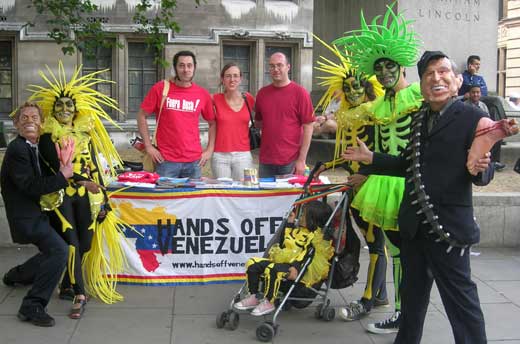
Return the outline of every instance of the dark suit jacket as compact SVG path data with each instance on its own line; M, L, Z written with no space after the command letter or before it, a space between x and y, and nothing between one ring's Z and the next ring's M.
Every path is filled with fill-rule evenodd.
M490 180L481 174L474 178L467 170L466 165L467 156L473 140L476 127L480 118L487 115L479 109L465 104L460 101L456 101L446 110L429 134L427 132L426 118L422 127L421 138L421 176L426 192L430 197L429 202L434 206L433 210L439 217L439 221L444 230L448 232L461 243L468 244L473 244L478 242L480 238L479 228L474 219L472 201L472 182L481 185L487 184ZM422 226L428 231L430 226L421 224L424 219L424 215L416 215L420 205L413 205L416 196L410 194L414 188L413 183L407 182L400 209L398 221L402 237L410 239L414 237L418 229ZM411 160L406 160L406 156L402 155L398 157L375 153L373 161L373 167L378 174L384 174L409 177L406 170L411 165Z
M43 221L47 221L47 217L41 210L39 203L40 196L49 193L57 191L67 186L67 181L60 171L55 175L46 177L42 176L38 168L35 154L27 143L25 138L18 136L8 145L2 165L0 174L1 192L5 205L6 213L13 241L19 243L29 243L37 241L41 236L46 234L43 231L44 227L38 225Z

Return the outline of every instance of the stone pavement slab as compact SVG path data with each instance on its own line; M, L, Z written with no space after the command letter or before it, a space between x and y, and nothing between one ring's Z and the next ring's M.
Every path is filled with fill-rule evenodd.
M20 303L28 288L9 288L0 283L0 344L92 344L96 343L155 344L198 344L257 343L255 332L258 325L271 318L257 318L241 313L239 327L234 331L216 328L215 320L218 313L226 310L232 297L240 289L240 284L170 287L151 287L120 285L119 290L125 297L125 301L112 305L106 305L94 299L89 302L83 318L76 322L66 317L71 303L54 297L49 305L49 311L56 319L57 326L50 328L39 328L17 320L16 315ZM520 253L518 249L493 249L477 247L473 250L481 255L472 257L473 277L478 286L481 302L485 317L489 343L520 344L520 270ZM393 305L374 309L370 315L360 321L344 322L338 317L330 322L315 319L313 305L303 310L293 309L282 313L278 319L280 327L272 343L369 344L392 344L395 335L374 335L366 332L365 327L370 323L388 318L393 312ZM424 329L423 344L453 344L450 326L445 314L438 292L434 286ZM362 294L366 278L367 252L363 250L359 280L354 286L337 291L333 290L329 294L332 304L337 307L359 298ZM13 266L22 262L36 252L33 248L0 247L0 276ZM389 299L393 301L393 284L391 280L391 264L389 262L387 287L389 292Z

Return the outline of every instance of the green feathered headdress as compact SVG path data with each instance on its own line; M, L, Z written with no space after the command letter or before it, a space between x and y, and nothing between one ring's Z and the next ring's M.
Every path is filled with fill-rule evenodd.
M406 67L410 67L415 65L418 58L419 49L422 44L413 30L409 26L413 21L407 21L401 13L396 13L393 11L394 3L388 7L381 24L378 23L382 16L377 16L372 20L371 24L367 24L362 11L361 12L361 29L347 32L345 37L336 39L332 44L344 48L341 50L350 52L348 58L352 65L361 72L369 76L374 75L374 64L378 59L386 58L396 62L401 66Z

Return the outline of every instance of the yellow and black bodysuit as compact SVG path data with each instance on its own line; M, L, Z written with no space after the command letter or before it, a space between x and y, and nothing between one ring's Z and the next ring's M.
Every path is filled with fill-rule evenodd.
M264 282L264 297L272 303L277 296L282 280L287 276L290 267L296 268L299 272L306 259L310 257L312 260L305 273L301 281L305 286L310 286L326 278L328 274L330 266L329 261L333 255L334 250L330 241L323 239L323 234L319 227L314 232L304 227L295 227L288 224L281 238L281 242L272 246L269 251L269 258L260 258L254 257L248 260L246 264L247 270L247 280L249 292L256 295L259 291L259 282L263 275ZM309 254L309 249L312 245L315 249L312 258Z
M102 193L95 195L90 194L85 187L78 183L82 181L92 181L99 185L104 185L88 133L80 130L76 131L74 127L69 128L60 126L59 131L62 135L57 135L56 131L43 134L40 138L39 147L44 163L42 167L45 173L52 174L59 169L59 162L54 143L64 136L73 137L75 141L75 149L73 161L73 177L68 180L69 184L66 189L62 204L58 207L57 211L50 212L49 215L52 225L67 243L70 247L67 271L60 286L62 291L73 287L75 295L86 295L83 279L81 262L85 253L90 250L93 236L93 218L91 210L92 199L99 199L98 203L102 203L104 197ZM53 124L59 126L57 122Z

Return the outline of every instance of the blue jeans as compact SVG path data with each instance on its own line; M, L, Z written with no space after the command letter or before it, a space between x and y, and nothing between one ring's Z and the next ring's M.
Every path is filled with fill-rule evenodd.
M273 177L277 175L293 174L294 170L295 162L292 162L286 165L280 165L266 164L260 163L259 166L259 177L262 178L266 178Z
M156 172L162 177L176 178L180 178L201 179L201 170L199 164L200 159L193 162L176 162L164 161L163 163L157 164L156 168Z

